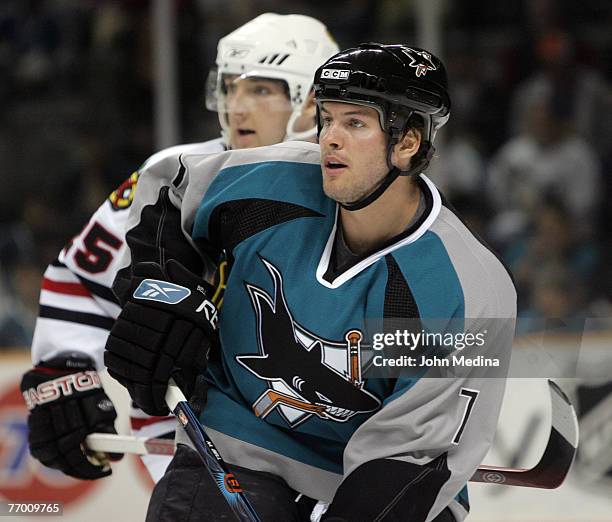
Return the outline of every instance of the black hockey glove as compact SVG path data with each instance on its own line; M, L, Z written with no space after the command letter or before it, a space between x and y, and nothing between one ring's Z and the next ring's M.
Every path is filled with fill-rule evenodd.
M128 295L128 300L113 327L106 344L105 363L111 375L127 388L134 402L147 413L153 415L164 415L169 412L164 400L169 378L173 377L186 396L192 395L198 374L202 373L206 368L209 349L218 343L216 333L217 309L211 301L212 286L174 260L169 260L163 268L157 263L143 262L135 265ZM202 389L197 392L202 395Z
M43 362L23 375L20 387L30 413L28 419L30 454L47 467L60 470L66 474L81 479L95 479L111 475L111 470L107 459L118 460L122 455L94 454L85 450L83 444L85 437L91 432L115 433L114 422L117 416L114 406L104 391L92 359L85 355L74 352L65 352Z

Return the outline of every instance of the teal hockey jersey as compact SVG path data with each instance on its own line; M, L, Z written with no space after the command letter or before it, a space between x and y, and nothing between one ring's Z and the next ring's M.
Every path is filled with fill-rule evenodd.
M489 331L489 342L504 365L511 350L517 296L511 278L495 255L466 227L427 177L421 174L418 183L425 200L425 213L403 233L339 270L334 267L334 241L338 220L339 206L322 192L318 145L292 141L268 147L209 155L185 154L165 158L142 173L130 216L132 259L145 260L135 251L148 242L147 260L195 259L183 249L173 249L173 235L184 235L195 253L214 257L223 252L228 263L222 265L225 291L219 317L220 353L211 358L207 377L211 385L201 421L227 462L277 474L293 488L313 498L343 503L380 500L387 509L413 510L406 520L431 520L448 506L459 521L468 514L466 483L485 456L493 439L504 390L504 379L467 370L456 376L442 370L376 374L373 351L367 332L370 322L410 319L421 325L448 320L448 334L459 326L472 335ZM142 230L156 231L142 240Z

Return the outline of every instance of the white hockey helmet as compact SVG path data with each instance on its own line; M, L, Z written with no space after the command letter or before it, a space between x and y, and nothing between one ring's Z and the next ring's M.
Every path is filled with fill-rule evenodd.
M218 44L216 63L217 67L210 73L207 88L206 105L208 109L218 112L222 133L226 143L228 139L228 125L223 84L223 75L235 75L246 78L253 77L281 80L286 83L291 104L292 113L287 123L285 140L298 139L305 139L316 135L316 125L307 131L295 132L293 128L312 87L315 73L318 67L339 50L337 45L323 23L309 16L293 14L283 15L265 12L221 39Z

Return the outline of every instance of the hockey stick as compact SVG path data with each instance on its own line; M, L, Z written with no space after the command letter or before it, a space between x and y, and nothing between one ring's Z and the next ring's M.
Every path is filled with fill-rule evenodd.
M561 485L569 472L575 457L577 450L579 434L576 413L570 401L561 389L553 381L548 380L549 389L552 411L552 424L548 441L544 452L538 463L531 469L497 467L493 466L480 466L469 481L548 489L554 489Z
M165 455L172 456L175 452L176 447L174 439L155 438L151 438L117 434L97 433L92 433L86 437L86 445L88 449L95 452L112 453L124 453L140 455Z
M506 485L549 489L553 489L561 485L570 470L576 452L578 441L578 430L576 414L573 407L566 396L554 382L548 381L552 410L552 425L546 448L539 462L532 469L516 468L508 468L484 465L479 467L470 481ZM175 451L174 441L167 439L151 438L97 433L87 436L87 445L91 450L104 452L169 455Z
M206 433L191 408L185 397L174 381L170 379L165 397L166 404L178 419L198 453L211 476L239 521L244 522L262 522L258 516L249 501L244 494L236 477L232 474L211 440Z

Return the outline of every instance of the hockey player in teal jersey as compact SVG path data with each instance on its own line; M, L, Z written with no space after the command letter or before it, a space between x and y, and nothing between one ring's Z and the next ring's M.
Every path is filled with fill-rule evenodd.
M292 142L246 151L230 151L213 155L181 154L157 164L154 172L142 174L130 217L131 268L115 281L115 288L125 305L106 345L105 360L111 374L128 388L134 401L150 414L167 413L163 398L169 376L175 376L189 395L200 372L205 375L209 393L200 420L226 461L230 463L262 520L306 520L303 498L318 502L323 521L463 521L469 509L466 483L489 450L504 392L504 379L469 370L452 375L443 371L376 374L367 335L369 320L411 320L424 327L442 319L444 334L456 332L457 324L473 337L485 331L502 367L510 355L517 298L510 276L495 256L461 221L423 171L431 159L436 131L449 119L450 107L443 64L428 51L403 45L364 44L335 55L318 69L315 80L320 145ZM182 446L154 493L146 520L221 520L230 515L193 453ZM217 315L211 306L214 291L202 278L202 255L222 261L223 305ZM185 239L183 248L168 249L182 229ZM159 289L183 292L176 299ZM203 345L213 345L207 358Z

